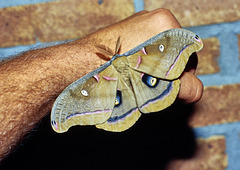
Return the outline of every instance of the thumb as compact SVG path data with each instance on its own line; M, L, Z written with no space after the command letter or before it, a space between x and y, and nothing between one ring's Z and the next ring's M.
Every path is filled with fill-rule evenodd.
M180 91L178 95L178 98L185 103L193 103L199 101L201 99L203 92L203 85L202 83L193 73L189 72L184 72L180 78L181 82Z

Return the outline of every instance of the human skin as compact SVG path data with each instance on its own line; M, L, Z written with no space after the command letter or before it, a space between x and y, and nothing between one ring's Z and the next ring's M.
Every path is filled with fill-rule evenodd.
M0 151L0 161L13 150L16 145L27 133L33 129L40 120L50 112L53 103L56 98L61 92L65 88L71 83L95 69L106 62L103 58L99 57L97 47L98 45L105 46L114 51L117 38L121 36L121 44L120 53L123 53L131 49L157 34L168 29L177 28L181 27L177 20L168 10L162 9L158 9L150 12L143 11L133 15L115 24L111 25L85 37L72 42L56 46L26 52L8 61L2 62L0 65ZM197 101L202 97L203 86L200 80L194 75L197 63L197 56L193 55L185 71L181 77L181 86L178 99L185 103L192 103Z

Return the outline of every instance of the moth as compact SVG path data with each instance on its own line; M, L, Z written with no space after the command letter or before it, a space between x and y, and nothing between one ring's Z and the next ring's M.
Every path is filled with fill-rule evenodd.
M126 130L135 124L142 114L160 111L170 106L175 100L178 94L180 86L180 82L179 78L184 70L189 58L191 54L202 49L203 43L199 36L185 29L172 29L160 33L127 52L123 54L116 54L111 59L103 65L69 85L57 98L52 108L51 115L51 123L52 127L55 131L60 133L65 132L72 126L79 125L94 125L98 128L109 131L120 132Z

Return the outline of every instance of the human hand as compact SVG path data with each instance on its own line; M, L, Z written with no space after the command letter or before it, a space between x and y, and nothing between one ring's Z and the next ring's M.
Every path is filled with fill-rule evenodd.
M146 11L139 12L115 24L102 29L97 32L90 35L84 39L90 41L94 41L103 44L108 47L114 51L115 46L117 37L121 37L121 49L120 53L126 52L157 34L166 30L176 28L182 28L178 22L171 12L165 9L158 9L150 12ZM194 53L190 58L185 70L180 78L181 82L180 91L178 97L179 100L185 103L190 103L197 102L201 98L203 91L203 85L201 81L194 75L196 69L197 63L197 55Z

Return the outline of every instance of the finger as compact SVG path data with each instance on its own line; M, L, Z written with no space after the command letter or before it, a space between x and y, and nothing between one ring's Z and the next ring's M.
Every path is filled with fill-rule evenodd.
M203 85L202 83L193 73L189 72L184 72L180 78L181 82L180 93L179 91L178 98L179 100L184 102L185 103L193 103L199 101L201 99L203 92Z

